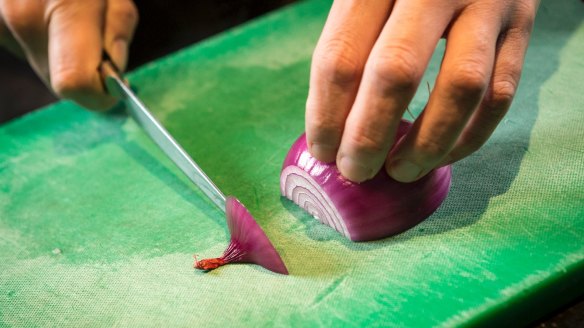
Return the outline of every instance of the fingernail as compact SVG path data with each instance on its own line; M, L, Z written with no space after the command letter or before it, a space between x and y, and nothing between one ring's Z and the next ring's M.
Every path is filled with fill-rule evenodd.
M339 165L339 169L343 175L343 176L352 181L357 182L362 182L369 179L373 177L373 170L369 167L365 165L357 160L349 156L345 155L340 158Z
M320 160L324 162L332 162L335 160L336 156L336 148L329 145L317 143L313 143L311 147L310 146L311 153L313 156Z
M391 177L398 181L403 182L411 182L417 179L420 174L421 174L422 170L419 166L409 161L405 160L397 160L390 165L389 173Z
M110 52L112 59L118 67L120 69L123 71L126 68L128 51L128 44L125 40L121 39L117 39L112 45Z

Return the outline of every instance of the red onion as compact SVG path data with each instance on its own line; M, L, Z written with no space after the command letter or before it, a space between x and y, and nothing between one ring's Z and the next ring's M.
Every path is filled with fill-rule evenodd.
M346 180L340 173L334 163L323 163L314 158L308 151L305 134L302 134L291 148L284 162L281 174L280 185L282 195L291 200L321 222L335 229L352 241L365 241L383 238L402 232L414 226L432 214L441 204L448 194L451 181L451 171L450 166L438 168L419 180L411 183L401 183L389 177L385 170L381 170L373 179L359 184ZM395 140L400 138L408 131L412 124L402 120Z
M250 263L257 264L271 271L282 274L288 274L287 269L280 256L268 238L242 203L233 197L227 197L225 206L228 226L231 236L230 243L221 257L209 259L199 260L195 257L194 268L202 270L211 270L223 265L231 263Z

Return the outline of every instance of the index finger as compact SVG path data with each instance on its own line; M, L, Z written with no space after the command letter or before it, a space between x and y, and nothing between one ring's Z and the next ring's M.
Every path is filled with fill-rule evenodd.
M447 26L453 14L453 10L447 6L415 1L397 2L367 61L363 78L355 102L347 119L337 159L337 165L343 176L352 181L361 182L370 179L380 170L393 143L396 131L402 115L415 92L437 43ZM427 6L421 10L420 5Z
M49 30L49 52L50 82L54 91L61 97L73 100L81 105L90 109L104 110L110 108L116 103L116 99L106 94L102 86L101 80L97 69L101 61L102 46L105 5L105 1L61 1L56 5L48 9L50 17Z
M312 63L309 94L306 106L306 136L309 149L313 156L322 161L329 162L334 161L340 141L346 118L356 95L358 86L366 59L389 13L392 3L387 1L340 0L334 2L314 54Z

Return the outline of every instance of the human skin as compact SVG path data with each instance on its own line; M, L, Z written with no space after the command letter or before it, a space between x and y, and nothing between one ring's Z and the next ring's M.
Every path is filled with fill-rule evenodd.
M103 88L97 68L101 60L102 49L107 50L115 64L122 69L126 67L128 50L138 19L138 13L132 0L0 0L0 45L17 55L26 58L34 70L46 85L59 97L72 100L89 109L105 110L116 104L116 99L106 94Z
M306 133L310 152L319 160L329 162L336 161L341 174L356 183L368 180L384 167L394 179L404 182L416 181L434 168L460 160L478 149L484 144L508 110L518 85L525 54L539 0L335 0L313 56L309 94L306 107ZM97 70L103 47L108 51L116 64L123 69L126 65L128 48L138 19L137 11L131 0L0 0L0 44L15 53L24 56L44 82L60 97L73 100L86 108L103 110L112 106L117 101L104 92ZM441 37L447 38L446 51L437 80L426 107L408 134L393 147L395 133L401 117L416 91L436 44Z
M406 0L384 1L336 0L333 4L312 59L309 95L306 106L306 132L309 149L313 156L324 162L335 161L342 175L352 181L361 182L371 178L384 167L392 178L402 182L411 182L421 178L434 168L455 162L471 154L484 144L508 110L518 86L525 54L539 2L535 0ZM426 106L408 134L399 140L393 140L401 118L419 85L435 47L442 36L447 40L445 53L436 82Z

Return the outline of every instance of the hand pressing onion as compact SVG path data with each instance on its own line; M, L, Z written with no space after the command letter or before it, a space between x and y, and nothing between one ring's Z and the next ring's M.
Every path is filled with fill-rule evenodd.
M402 232L414 226L431 215L441 204L448 194L451 181L451 170L449 165L434 170L421 179L411 183L403 183L393 180L383 169L371 180L358 184L343 178L334 163L324 163L317 160L309 153L304 133L297 140L291 148L284 162L281 174L280 185L282 195L291 200L321 222L333 228L353 241L365 241L383 238ZM412 124L402 120L395 140L406 134Z

